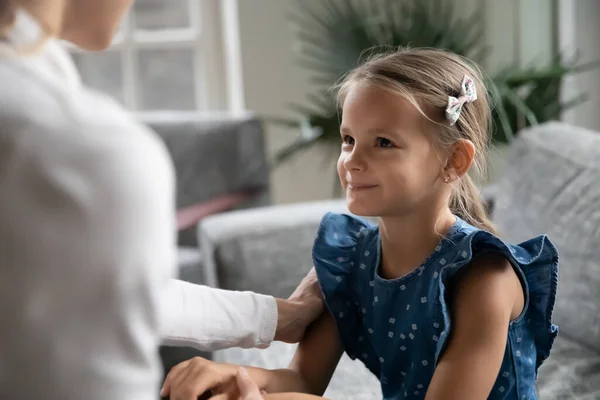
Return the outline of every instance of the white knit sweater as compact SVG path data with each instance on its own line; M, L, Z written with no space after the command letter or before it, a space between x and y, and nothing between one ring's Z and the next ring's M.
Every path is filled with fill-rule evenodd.
M176 262L176 240L173 167L162 142L112 100L81 85L72 61L58 43L51 41L33 55L17 55L10 49L33 40L39 30L36 23L22 12L8 41L0 43L0 398L5 399L143 400L157 398L162 373L157 349L162 337L167 344L190 345L207 350L232 346L267 346L273 339L278 311L274 298L248 293L218 291L173 280Z

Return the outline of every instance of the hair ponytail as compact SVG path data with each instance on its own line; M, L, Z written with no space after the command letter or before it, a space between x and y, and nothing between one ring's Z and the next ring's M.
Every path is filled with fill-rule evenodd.
M480 191L474 183L470 175L465 174L459 181L450 198L450 208L453 213L475 227L497 234L496 228L488 217L487 211L482 200Z

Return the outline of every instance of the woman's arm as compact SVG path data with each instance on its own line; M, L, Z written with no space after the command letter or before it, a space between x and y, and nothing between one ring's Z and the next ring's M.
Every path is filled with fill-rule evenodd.
M509 322L520 314L524 306L524 294L519 278L510 264L506 259L495 255L487 255L478 259L458 277L451 289L452 331L448 345L438 364L426 395L426 400L482 400L487 399L498 375L503 359L506 347Z
M313 268L302 281L289 299L276 299L271 296L248 292L222 290L189 283L174 279L169 282L161 304L161 310L164 317L161 334L163 343L172 346L190 346L207 352L232 347L250 348L254 347L267 348L273 340L296 343L303 338L306 327L310 324L323 312L323 300Z
M263 348L268 346L274 338L277 323L278 311L276 300L272 297L249 292L227 291L189 283L174 279L169 282L161 305L162 313L164 318L161 335L164 344L174 346L190 346L205 351L214 351L225 348L234 347L250 348L255 347Z

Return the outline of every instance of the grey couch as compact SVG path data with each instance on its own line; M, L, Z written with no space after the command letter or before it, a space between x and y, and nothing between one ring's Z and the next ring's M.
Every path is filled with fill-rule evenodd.
M560 325L560 333L550 357L540 370L538 390L542 400L574 399L581 400L600 399L600 257L597 252L600 242L600 134L559 123L549 123L523 132L511 148L507 170L501 182L484 190L496 224L505 240L515 242L542 233L547 233L557 246L561 255L559 291L553 321ZM287 297L311 266L311 247L319 221L326 211L346 211L343 200L321 202L275 206L226 213L207 218L199 225L199 235L205 258L204 283L234 290L247 290ZM330 398L374 399L380 397L378 381L361 364L344 356L326 393ZM212 354L215 360L271 368L286 367L296 347L275 342L268 350L229 349Z

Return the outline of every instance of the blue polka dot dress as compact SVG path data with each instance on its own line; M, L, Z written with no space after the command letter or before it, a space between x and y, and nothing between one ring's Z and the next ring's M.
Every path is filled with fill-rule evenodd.
M449 280L477 254L490 251L502 254L511 262L522 281L526 295L526 305L523 314L510 323L504 360L489 399L537 400L535 385L538 368L548 356L559 329L551 321L558 280L558 255L556 249L546 236L539 236L516 246L506 244L494 235L474 227L459 218L427 260L408 275L392 280L382 279L378 273L380 258L380 240L378 226L353 216L329 213L322 219L313 248L313 260L328 310L335 318L345 351L353 359L359 358L370 371L379 378L384 399L424 399L427 389L451 331L451 319L449 307L446 301L446 288Z

